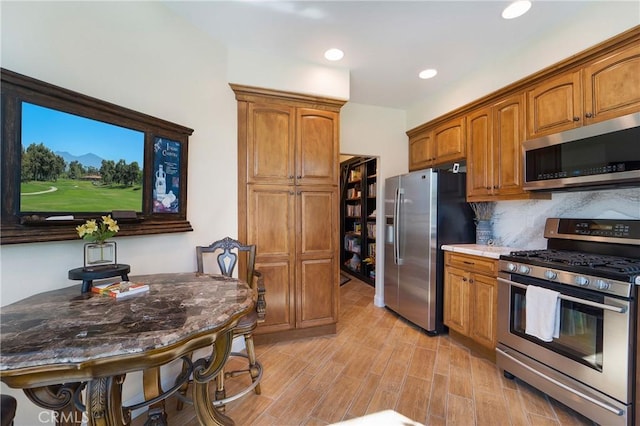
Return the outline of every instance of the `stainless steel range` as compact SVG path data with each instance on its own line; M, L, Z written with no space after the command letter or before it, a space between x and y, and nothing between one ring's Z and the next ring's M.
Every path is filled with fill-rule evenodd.
M640 285L640 220L553 219L547 219L544 235L547 240L547 249L515 252L500 257L500 267L498 295L498 345L496 351L496 360L506 377L517 377L596 422L605 425L631 425L634 420L633 405L633 392L635 361L637 293L636 285ZM536 286L552 291L552 301L557 300L559 312L551 322L556 322L555 335L542 339L532 334L526 324L528 315L531 323L538 320L531 312L527 315L527 292L530 287L531 295L539 291Z

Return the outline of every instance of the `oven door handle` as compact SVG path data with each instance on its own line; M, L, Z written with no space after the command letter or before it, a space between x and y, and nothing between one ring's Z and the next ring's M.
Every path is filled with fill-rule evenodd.
M543 379L544 379L575 395L596 405L619 416L623 416L624 411L596 399L564 384L533 368L510 355L508 352L500 348L496 348L496 351L517 364Z
M560 294L559 298L565 300L575 302L594 307L619 313L625 313L627 309L625 307L609 305L578 298L561 294ZM505 284L525 289L529 286L522 284L502 278L498 277L497 280Z

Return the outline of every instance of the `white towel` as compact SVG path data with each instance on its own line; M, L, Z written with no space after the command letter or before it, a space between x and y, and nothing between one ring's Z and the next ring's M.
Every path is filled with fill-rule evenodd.
M550 342L555 338L559 338L560 320L560 307L559 292L540 287L529 285L526 292L526 324L525 333L538 338L546 342Z

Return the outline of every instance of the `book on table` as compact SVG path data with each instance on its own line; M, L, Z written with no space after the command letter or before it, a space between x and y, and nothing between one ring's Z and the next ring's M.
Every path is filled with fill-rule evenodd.
M94 285L91 290L94 293L109 296L117 299L147 292L149 291L149 285L137 282L121 281L123 282L110 283Z

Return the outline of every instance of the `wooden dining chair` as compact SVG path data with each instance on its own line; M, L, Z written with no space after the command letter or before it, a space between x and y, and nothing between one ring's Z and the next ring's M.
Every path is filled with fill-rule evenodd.
M232 352L229 357L245 357L248 361L248 368L240 370L227 371L226 367L218 374L214 405L220 407L247 394L252 390L257 394L261 394L260 385L262 374L262 367L256 357L253 339L253 333L259 322L264 321L266 309L264 281L260 272L255 269L255 263L256 249L255 245L245 245L234 239L227 237L208 246L196 246L197 272L205 274L205 257L209 254L216 258L218 268L223 275L231 277L241 255L246 255L246 278L241 273L239 278L244 278L258 295L255 307L251 312L241 318L233 330L233 338L243 336L247 353ZM226 379L239 376L247 373L251 375L252 384L228 397L226 393L225 384Z
M16 399L9 395L2 394L0 397L1 408L0 417L0 422L1 426L12 426L14 423L14 418L16 413L17 403Z

